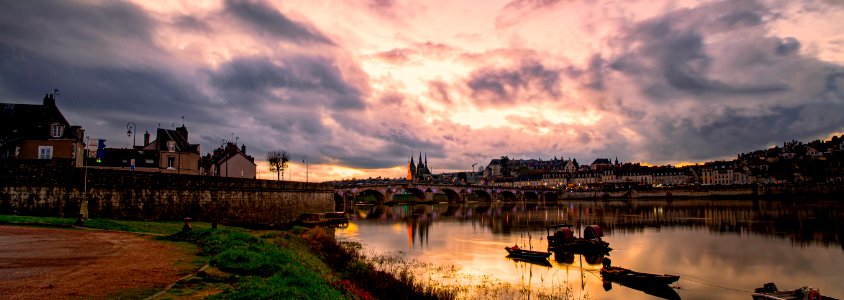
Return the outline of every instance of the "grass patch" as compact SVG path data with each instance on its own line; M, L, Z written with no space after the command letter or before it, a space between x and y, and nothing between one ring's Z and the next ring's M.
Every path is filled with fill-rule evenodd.
M33 226L54 227L67 228L71 228L76 219L69 218L49 217L20 216L16 215L0 215L0 224L4 224L27 225Z
M184 224L184 221L136 221L103 219L89 219L84 221L84 227L89 228L123 231L164 235L169 235L177 233L181 231ZM47 217L24 216L14 215L0 215L0 224L8 224L65 228L71 228L77 219L73 218ZM211 227L210 223L204 222L192 222L191 224L194 229L207 229Z
M215 275L216 280L223 278L231 284L227 286L214 286L224 291L211 297L213 298L228 299L345 299L346 297L331 284L333 276L329 269L310 253L298 251L294 248L279 247L280 244L292 245L296 243L294 236L284 233L272 233L259 237L246 232L224 229L214 230L206 229L196 230L186 234L180 233L171 236L172 239L189 241L198 245L204 251L200 254L209 257L210 265L230 275ZM313 267L321 263L322 267Z

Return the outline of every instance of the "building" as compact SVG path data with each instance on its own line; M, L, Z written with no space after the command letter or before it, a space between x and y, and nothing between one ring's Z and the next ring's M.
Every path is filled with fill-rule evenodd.
M65 165L83 166L84 130L79 126L71 126L56 105L55 94L46 94L41 105L25 104L0 103L0 158L51 160Z
M408 164L408 174L406 180L414 182L421 180L429 180L433 178L433 176L428 166L427 159L427 154L425 154L424 162L421 151L419 157L419 162L417 165L414 161L412 155Z
M202 158L200 162L200 174L204 175L225 177L248 178L256 178L256 165L253 157L246 154L246 146L242 145L239 149L235 144L228 142L226 145L216 149L211 153Z
M101 162L97 163L92 162L87 165L98 167L117 169L132 169L136 171L199 175L199 144L189 144L188 139L188 132L184 125L175 129L166 129L158 128L156 132L156 138L151 141L149 132L144 133L143 146L136 146L132 149L120 148L105 148Z
M159 169L177 173L199 175L199 159L200 157L199 144L190 144L188 140L188 132L185 126L183 125L175 129L166 129L158 128L156 134L156 139L148 144L145 137L145 146L142 148L144 152L151 152L157 154L155 161Z

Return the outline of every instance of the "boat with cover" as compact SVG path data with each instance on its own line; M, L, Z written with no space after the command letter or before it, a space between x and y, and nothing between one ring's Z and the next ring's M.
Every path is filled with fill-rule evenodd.
M608 253L613 249L609 247L608 242L602 240L603 234L601 228L597 225L590 225L585 227L583 237L574 237L573 225L567 224L557 224L546 227L548 236L547 237L549 250L554 251L563 250L567 252L582 254L591 253Z
M505 249L508 253L509 257L522 259L527 260L546 260L551 254L551 252L533 251L519 248L518 245L511 247L505 247Z
M824 299L835 300L835 298L824 296L821 295L819 289L806 286L793 290L780 291L773 282L764 284L762 288L756 288L754 293L752 295L752 299L757 300L819 300Z

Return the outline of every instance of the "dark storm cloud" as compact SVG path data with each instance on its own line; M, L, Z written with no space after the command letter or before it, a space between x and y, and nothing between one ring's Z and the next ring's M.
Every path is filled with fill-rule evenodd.
M555 98L561 97L560 87L560 71L548 69L542 63L531 61L522 64L514 69L482 69L471 74L466 84L470 89L475 102L492 105L513 104L532 100L536 96Z
M117 51L118 45L112 45L112 39L129 40L145 43L151 43L151 32L154 26L151 20L137 6L119 1L108 2L100 4L85 4L72 1L5 1L0 4L0 42L17 50L69 56L78 55L86 49L110 51Z
M678 124L670 120L660 120L656 122L658 136L650 136L659 143L648 144L646 151L651 155L667 160L709 160L727 155L762 149L770 145L801 138L817 136L817 133L836 132L844 122L844 116L835 112L844 111L844 103L807 104L791 108L780 108L768 115L751 117L728 112L716 122L699 128L687 122Z
M336 110L356 110L361 109L365 106L362 94L359 88L350 84L343 79L340 72L330 59L318 57L291 56L277 63L266 57L252 58L238 58L225 64L215 71L211 72L210 79L211 84L224 91L241 94L254 95L257 101L270 101L274 98L292 104L308 107L328 106ZM291 92L288 96L270 97L270 93L275 89L284 89Z
M0 92L4 98L25 99L34 102L39 101L44 92L57 88L63 92L58 105L73 115L86 115L115 128L124 127L134 113L175 122L182 115L200 115L195 107L202 98L189 84L166 70L153 67L134 67L127 63L118 64L126 61L125 47L132 47L122 42L127 40L136 45L147 45L147 49L131 49L164 57L168 56L151 42L150 33L155 27L150 20L138 7L122 2L108 2L101 4L76 3L69 1L13 1L0 4L3 16L0 20L0 72L4 74L0 80ZM139 128L150 128L156 125L144 121ZM70 120L77 125L86 120Z
M278 38L300 42L313 42L329 44L334 44L331 40L316 30L304 24L294 21L282 14L275 8L258 1L242 0L227 0L225 9L242 22L249 26L253 31L269 35Z
M662 19L645 22L638 27L627 42L643 44L640 49L617 58L611 65L615 70L638 75L642 72L649 72L655 68L665 81L659 81L648 83L643 83L643 90L654 100L663 99L668 100L673 94L668 89L697 94L712 93L734 94L741 93L766 93L784 91L787 87L780 84L756 85L736 85L709 78L708 72L713 59L704 47L704 34L694 27L690 28L676 26L678 15L669 15Z
M776 47L776 53L780 55L788 55L796 53L800 49L801 44L798 40L792 37L787 37L789 38L782 39Z
M844 119L839 112L844 110L844 99L838 78L842 68L799 53L801 42L795 38L770 36L765 22L767 10L752 1L710 3L686 10L677 10L631 26L628 32L620 33L614 44L625 50L609 59L608 70L604 75L605 85L613 97L620 99L619 110L631 120L630 124L643 139L641 152L651 161L707 160L762 148L793 139L803 140L834 132L844 126ZM639 90L640 95L618 88L609 77L615 79L619 76L634 83L627 87Z
M187 31L205 32L209 32L211 29L207 23L201 19L196 17L187 15L183 15L175 18L173 22L176 26L182 30Z

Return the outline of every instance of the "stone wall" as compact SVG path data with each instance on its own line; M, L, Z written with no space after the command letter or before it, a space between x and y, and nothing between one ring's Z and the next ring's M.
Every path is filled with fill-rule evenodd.
M0 213L30 215L75 217L81 210L91 218L107 218L137 220L178 220L187 217L203 221L215 220L224 224L256 226L277 226L293 222L303 213L334 211L333 189L323 184L187 175L109 170L90 168L86 171L82 168L54 166L47 162L31 161L24 163L9 161L0 161Z

